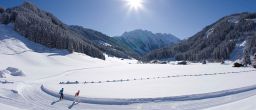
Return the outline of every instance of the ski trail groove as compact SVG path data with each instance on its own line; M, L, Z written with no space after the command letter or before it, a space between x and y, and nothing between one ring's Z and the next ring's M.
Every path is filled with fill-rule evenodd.
M224 75L233 74L244 73L256 71L256 70L249 70L245 71L231 72L229 72L216 73L200 74L191 74L175 75L168 76L156 77L145 77L139 78L127 79L123 78L125 79L107 80L101 81L103 80L93 81L86 81L82 82L76 81L72 82L72 81L69 83L62 81L58 84L89 84L104 83L111 83L122 82L135 81L150 80L164 79L169 78L173 78L188 77L198 77L209 76Z
M196 94L187 95L179 96L164 97L154 98L137 98L131 99L113 98L96 98L80 97L80 102L87 103L95 104L114 105L127 105L137 103L144 103L157 102L161 102L180 101L188 101L199 100L216 98L221 97L230 96L246 92L255 91L256 91L256 84L252 86L245 87L233 89L220 91L208 93ZM50 95L51 95L55 97L59 97L59 95L58 93L53 91L46 88L42 85L41 88L41 90ZM75 98L71 95L66 94L64 98L71 101ZM256 95L256 92L255 93L252 95Z

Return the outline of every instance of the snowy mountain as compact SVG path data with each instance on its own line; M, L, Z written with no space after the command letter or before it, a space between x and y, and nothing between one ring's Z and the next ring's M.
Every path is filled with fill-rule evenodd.
M152 51L152 50L161 48L167 46L172 45L179 42L180 40L176 37L174 35L168 34L157 33L155 34L149 31L145 30L138 29L133 31L123 33L121 36L115 37L114 37L119 43L128 48L136 53L140 55L143 55L148 52Z
M207 59L208 60L219 61L222 59L226 59L235 60L241 58L244 50L248 50L252 56L256 51L256 23L255 21L256 17L256 13L241 13L239 14L235 14L221 18L221 19L211 25L207 26L201 31L197 33L193 36L187 39L176 45L163 48L154 51L144 56L144 60L163 59L189 60L194 61L198 61Z
M0 22L4 24L8 24L12 23L16 31L30 40L37 43L41 44L50 48L65 49L69 50L69 52L77 52L84 53L90 56L102 59L105 59L105 56L102 54L109 54L107 55L123 58L131 58L129 53L126 53L125 49L121 48L115 41L116 40L112 38L95 30L84 28L80 26L69 26L65 24L53 15L51 13L41 10L34 5L28 2L26 2L21 5L13 8L7 9L6 10L2 9L0 17Z
M111 56L113 56L121 58L131 58L133 55L129 53L117 43L115 39L104 34L100 32L90 29L82 27L83 26L79 26L71 25L73 26L69 26L69 30L70 29L75 32L79 34L84 38L89 40L92 44L103 52Z

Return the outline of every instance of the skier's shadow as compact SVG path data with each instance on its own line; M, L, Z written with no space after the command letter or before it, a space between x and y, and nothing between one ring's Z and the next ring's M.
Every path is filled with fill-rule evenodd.
M79 104L75 102L74 102L67 108L71 109L73 106Z
M55 101L54 101L50 104L53 105L56 103L62 101L60 99Z

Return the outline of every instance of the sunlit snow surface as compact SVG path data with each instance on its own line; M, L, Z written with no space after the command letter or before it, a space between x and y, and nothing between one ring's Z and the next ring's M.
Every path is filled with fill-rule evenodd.
M11 26L0 25L0 70L4 70L8 67L12 67L17 68L23 72L25 76L12 76L5 78L0 78L0 105L1 109L12 110L63 110L67 109L98 110L196 110L200 109L219 110L252 110L256 109L255 103L256 87L256 70L250 67L242 68L233 68L231 63L224 64L214 63L204 65L197 63L192 63L188 65L175 65L174 63L166 64L136 64L137 60L122 60L117 58L107 57L105 61L90 57L83 54L77 53L68 54L65 50L49 49L43 46L33 43L21 36L13 30ZM82 102L88 102L72 105L72 99L74 94L77 90L81 90L80 97ZM52 95L60 90L63 86L66 100L58 102L58 98ZM58 84L61 82L66 82L68 81L73 82L78 80L79 84ZM42 84L48 92L42 91L41 86ZM114 101L125 102L129 102L122 105ZM137 102L132 104L131 100Z

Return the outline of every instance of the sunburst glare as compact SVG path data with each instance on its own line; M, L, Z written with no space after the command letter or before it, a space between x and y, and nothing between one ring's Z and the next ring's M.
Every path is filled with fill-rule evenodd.
M144 1L142 0L125 0L127 4L127 6L128 6L130 10L138 11L143 9L144 6L143 5Z

